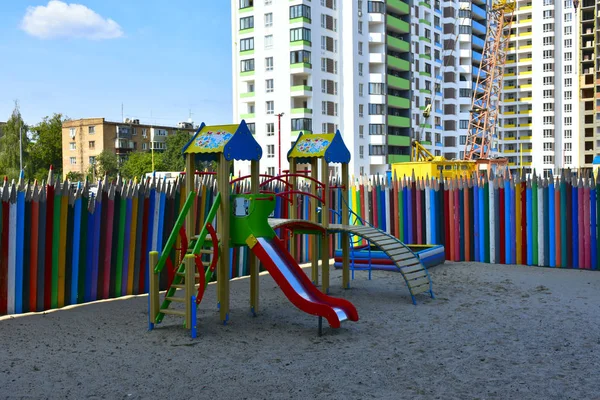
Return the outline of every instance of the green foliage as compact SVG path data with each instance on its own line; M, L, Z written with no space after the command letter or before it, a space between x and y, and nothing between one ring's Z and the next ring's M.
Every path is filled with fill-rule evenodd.
M152 172L152 154L149 152L130 152L128 159L121 166L120 173L122 177L127 179L142 178L147 173ZM162 165L163 155L155 151L154 156L155 170L162 170Z
M29 128L23 121L20 113L15 110L7 122L3 127L3 135L0 139L0 175L5 175L12 179L18 179L20 170L20 137L19 128L22 127L23 153L23 167L27 170L29 139L27 135Z
M76 182L83 181L84 179L84 175L81 173L73 171L68 172L65 178L71 182Z
M42 122L32 128L32 141L30 149L29 177L33 177L39 180L47 176L49 167L52 165L56 176L62 176L62 123L66 120L61 113L56 113L51 117L45 117Z
M107 150L103 150L95 159L95 175L96 179L102 179L106 175L110 180L114 179L119 171L119 164L117 155Z
M156 170L167 171L183 171L185 167L185 160L182 153L182 148L191 140L191 134L184 131L177 131L176 134L168 136L165 143L166 148L163 155L161 168L156 167Z

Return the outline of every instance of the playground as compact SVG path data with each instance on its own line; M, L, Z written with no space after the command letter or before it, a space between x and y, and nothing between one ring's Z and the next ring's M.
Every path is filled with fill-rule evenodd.
M356 272L352 290L341 290L341 270L331 270L331 294L350 300L360 311L359 323L347 323L337 330L327 330L321 338L315 334L315 318L293 307L269 275L260 275L262 315L253 318L248 310L249 278L231 281L231 321L225 326L220 323L214 285L210 284L199 312L198 339L191 339L178 318L166 318L160 328L147 332L147 296L88 304L43 315L4 317L0 324L0 379L3 395L38 398L140 399L144 398L353 399L375 398L414 399L539 399L592 398L599 393L598 381L590 378L596 369L600 346L599 323L600 275L592 271L551 269L521 266L447 262L430 270L436 289L436 299L425 298L414 307L407 290L398 291L398 273L380 271L368 282L366 272Z

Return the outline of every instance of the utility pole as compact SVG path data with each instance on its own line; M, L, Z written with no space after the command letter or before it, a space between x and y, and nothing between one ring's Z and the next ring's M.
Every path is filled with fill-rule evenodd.
M279 114L277 114L278 120L278 175L281 175L281 119L284 114L283 112Z

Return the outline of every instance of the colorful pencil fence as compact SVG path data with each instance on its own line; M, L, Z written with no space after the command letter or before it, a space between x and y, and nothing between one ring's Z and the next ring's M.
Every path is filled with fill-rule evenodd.
M50 173L48 182L28 184L4 181L0 191L0 315L40 311L109 298L146 293L149 285L147 273L149 250L162 250L186 197L186 190L181 179L173 184L151 179L144 182L98 182L97 197L90 195L86 184L74 188L67 182L57 182ZM599 245L600 182L592 177L575 176L566 171L559 178L528 177L478 177L454 180L395 178L388 181L379 177L355 179L346 199L342 199L335 179L328 197L331 222L339 222L342 202L347 202L353 213L351 220L354 224L369 223L391 234L407 244L444 244L447 260L600 270ZM196 233L201 229L216 194L212 176L203 175L196 178L197 198L193 206L197 216ZM236 277L248 274L248 251L242 248L232 250L230 277ZM293 238L296 242L295 258L304 262L311 259L312 237L299 235ZM306 197L298 196L293 217L308 218L313 205ZM275 217L290 218L285 200L278 198ZM332 235L330 253L338 246L341 235ZM242 182L231 187L234 192L247 191L246 183ZM172 272L161 275L161 288L165 288ZM264 188L276 192L284 189L273 182ZM181 255L175 249L171 256L174 265ZM308 185L300 189L309 192Z

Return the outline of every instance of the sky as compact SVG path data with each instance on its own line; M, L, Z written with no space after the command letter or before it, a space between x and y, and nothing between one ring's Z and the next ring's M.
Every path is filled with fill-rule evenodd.
M172 125L191 117L195 123L219 124L230 123L232 118L230 1L226 0L88 0L0 0L0 121L7 121L18 99L24 122L32 125L55 113L61 113L72 119L102 117L112 121L121 121L121 116L140 119L141 123Z

